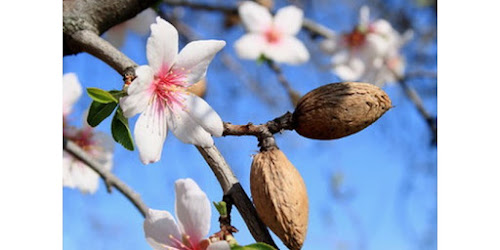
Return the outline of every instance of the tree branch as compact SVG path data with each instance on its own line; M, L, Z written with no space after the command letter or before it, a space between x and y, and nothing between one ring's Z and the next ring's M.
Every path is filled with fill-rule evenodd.
M76 158L84 163L93 170L100 175L100 176L105 182L109 192L111 191L111 187L114 187L122 193L126 198L130 200L133 204L139 211L144 218L148 210L148 206L143 202L139 194L135 192L118 178L96 161L90 156L82 149L78 145L67 139L63 137L63 150L64 150L72 155Z
M63 32L65 47L65 55L73 53L86 52L93 55L102 60L124 76L124 79L130 79L130 73L135 75L133 69L137 64L97 35L105 31L104 30L125 20L119 18L115 19L106 17L112 14L118 15L116 12L125 8L131 13L138 13L153 3L154 1L140 1L126 0L125 7L112 5L116 7L108 13L95 10L101 6L99 1L93 0L76 0L74 1L64 1L64 27ZM253 236L257 242L264 242L275 247L277 247L270 235L265 224L260 220L250 199L241 186L231 169L227 164L215 145L209 148L197 147L200 152L207 162L216 176L225 194L231 197L235 205L239 211ZM91 161L70 142L65 142L63 148L67 150L90 165L95 166L95 162ZM117 183L118 180L111 175L101 171L97 173L106 178L110 184ZM147 207L134 200L134 203L144 215ZM108 23L105 25L94 20L110 20L113 19L115 23ZM119 185L119 190L131 194L121 185ZM98 15L95 19L87 16ZM111 5L106 4L106 8L112 8ZM73 25L79 22L85 25ZM119 15L123 18L127 15ZM93 6L87 6L88 3Z

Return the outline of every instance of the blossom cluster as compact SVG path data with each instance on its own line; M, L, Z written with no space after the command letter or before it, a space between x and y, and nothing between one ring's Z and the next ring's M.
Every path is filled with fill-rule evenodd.
M402 35L397 32L387 20L381 19L370 21L368 7L364 6L360 9L359 22L350 33L336 35L332 38L322 42L321 47L327 53L333 54L332 61L332 66L333 72L339 76L342 80L349 81L355 81L359 80L369 82L381 86L387 83L397 81L397 78L401 77L405 67L405 63L404 59L400 53L401 47L408 41L411 36L411 31Z

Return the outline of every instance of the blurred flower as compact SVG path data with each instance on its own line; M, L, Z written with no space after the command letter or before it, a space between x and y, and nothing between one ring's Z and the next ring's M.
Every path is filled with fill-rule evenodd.
M73 106L80 97L82 93L82 88L80 84L76 75L77 74L71 73L67 73L63 75L63 116L64 118L71 113L72 109Z
M309 60L309 53L303 43L294 36L301 30L303 15L303 11L295 6L290 6L279 9L273 19L268 9L254 2L246 1L238 7L239 14L244 24L249 32L236 41L234 46L238 54L241 58L254 60L259 58L263 55L267 58L279 62L294 64L298 64L303 63Z
M109 135L100 132L96 132L89 126L87 124L84 128L79 130L73 127L68 128L64 130L64 137L76 144L95 160L102 165L105 170L111 170L113 161L113 156L114 142ZM63 150L63 187L77 188L84 193L94 193L97 191L99 183L99 175L93 170L85 164L68 153Z
M158 16L157 23L151 25L152 33L147 42L147 57L149 64L141 66L136 69L137 78L128 87L128 96L120 98L120 105L124 114L128 118L141 113L135 125L134 134L141 160L145 164L156 162L160 159L163 145L169 128L182 142L205 147L213 146L213 140L211 135L222 136L223 126L221 118L203 99L187 91L188 87L199 81L206 75L207 67L217 52L225 46L225 41L211 40L195 41L187 44L178 55L178 31L169 23Z
M226 241L218 241L211 243L208 239L204 238L209 232L210 227L211 209L210 203L206 195L193 180L188 178L177 180L175 184L176 197L175 204L175 212L178 223L178 225L173 217L168 211L149 209L144 222L144 229L146 240L155 250L178 249L203 249L216 250L214 249L227 250L231 249Z
M63 136L76 144L103 166L107 170L111 170L112 166L113 151L114 147L114 142L109 135L100 132L96 133L86 122L86 113L84 116L84 129L78 129L66 124L67 115L72 111L72 107L82 94L82 88L75 73L68 73L63 75ZM99 175L85 164L68 153L63 150L63 187L77 188L84 193L95 193L98 187L99 181Z
M332 62L333 66L333 71L341 78L346 81L351 81L360 80L372 83L381 86L387 82L391 82L397 80L395 74L403 74L405 63L399 52L401 48L409 39L411 35L411 31L402 36L394 29L388 21L381 19L371 22L369 20L369 7L363 6L360 10L359 24L349 33L326 40L320 46L325 52L333 54Z
M137 34L143 36L147 35L149 31L149 26L154 22L157 15L156 11L150 8L148 8L143 11L133 18L122 23L114 26L107 31L105 35L106 39L114 46L118 48L122 46L126 35L127 30L131 30Z

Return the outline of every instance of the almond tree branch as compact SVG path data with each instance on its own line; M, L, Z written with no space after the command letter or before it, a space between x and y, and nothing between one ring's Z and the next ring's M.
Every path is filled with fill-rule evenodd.
M124 8L119 5L114 6L118 9L109 10L110 6L105 4L109 12L99 11L94 11L101 6L101 2L96 0L78 0L70 1L64 1L64 27L63 32L65 47L65 51L64 55L75 53L86 52L95 56L111 66L127 79L131 78L130 73L134 74L134 71L129 71L138 65L122 53L111 46L97 35L105 31L102 27L107 27L106 29L123 21L121 18L113 19L115 23L108 23L108 27L88 20L109 20L105 17L111 13L118 15L116 12ZM260 219L250 199L243 189L229 166L218 150L215 145L209 148L197 147L200 152L216 176L224 192L224 194L232 198L234 203L242 216L256 242L264 242L277 248L266 227ZM140 1L126 0L127 9L129 14L134 10L138 13L153 3L155 1ZM78 157L78 151L73 147L76 145L69 143L64 143L64 149L69 150ZM80 20L84 25L73 28L74 20ZM87 157L80 155L81 159L95 166ZM144 215L147 207L141 205L140 210ZM82 5L86 7L87 3L93 6L80 9L76 8ZM99 15L96 18L86 19L88 15ZM110 180L115 181L112 176L106 175ZM149 5L145 5L144 2L149 2ZM82 44L86 46L78 46ZM115 2L115 0L109 2Z
M76 158L84 163L93 170L100 175L100 176L105 182L109 192L112 191L110 187L114 187L123 194L126 198L132 202L135 207L139 210L143 217L145 217L148 209L148 207L142 200L139 194L135 192L117 177L107 170L90 156L82 149L78 145L67 139L63 137L63 150L64 150L72 155Z

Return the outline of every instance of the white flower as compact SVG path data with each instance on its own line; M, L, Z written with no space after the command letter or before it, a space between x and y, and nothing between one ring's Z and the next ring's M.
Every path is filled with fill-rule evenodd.
M115 26L114 26L107 31L105 35L106 39L113 45L118 48L122 46L126 35L127 30L131 30L137 34L143 36L147 35L149 31L149 27L155 20L157 14L152 8L148 8L143 11L133 18Z
M395 80L393 70L397 70L401 75L404 68L404 61L399 53L400 49L407 40L402 37L397 31L393 29L390 23L383 19L381 19L371 22L369 20L369 7L363 6L360 11L359 24L349 33L326 40L321 45L323 50L334 55L332 59L333 71L342 79L348 81L360 80L370 82L380 86L386 82Z
M107 170L111 170L113 161L113 156L114 142L109 135L100 132L96 132L88 125L80 130L73 128L66 128L64 131L64 137L76 144L95 160L103 166ZM77 188L84 193L95 193L98 188L99 182L99 175L93 170L85 164L68 153L63 150L63 187Z
M71 114L72 108L73 106L80 97L82 93L82 88L80 84L76 75L77 74L71 73L67 73L63 75L63 117L66 117L70 112Z
M303 43L294 36L301 30L303 15L303 11L295 6L289 6L279 9L273 19L268 9L254 2L245 1L238 8L239 14L243 23L249 32L236 41L234 46L238 54L241 58L254 60L258 58L262 55L274 61L292 64L298 64L303 63L309 60L309 53Z
M175 213L177 222L168 211L149 209L144 222L144 230L146 239L153 249L157 250L176 249L188 249L230 250L229 244L225 241L218 241L212 244L205 237L209 232L210 228L211 208L210 203L206 195L193 180L188 178L177 180L175 184L176 197L175 204Z
M223 123L218 114L202 99L186 91L189 86L199 81L206 75L207 67L217 52L225 46L225 41L212 40L195 41L187 44L178 55L178 31L169 23L158 16L157 23L151 25L151 34L147 43L147 57L149 65L140 66L136 70L137 77L128 88L128 96L120 98L120 105L126 117L131 117L136 114L141 113L135 125L134 132L135 141L139 152L141 161L145 164L156 162L160 159L163 145L169 129L178 138L185 143L193 144L204 147L212 146L214 142L211 135L222 136L223 130Z

